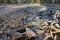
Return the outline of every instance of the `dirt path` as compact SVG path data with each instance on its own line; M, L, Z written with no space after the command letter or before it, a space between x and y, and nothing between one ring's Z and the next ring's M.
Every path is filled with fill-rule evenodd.
M23 8L30 6L34 6L32 5L28 5L24 4L26 5L0 5L0 15L2 13L6 13L17 10Z

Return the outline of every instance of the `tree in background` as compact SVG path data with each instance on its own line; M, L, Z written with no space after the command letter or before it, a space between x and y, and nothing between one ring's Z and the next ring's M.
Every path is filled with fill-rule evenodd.
M12 3L23 4L27 4L31 3L34 4L32 3L43 4L56 4L54 3L59 4L60 4L60 0L0 0L0 3Z
M3 0L0 0L0 3L3 3Z
M60 0L55 0L55 4L60 4Z

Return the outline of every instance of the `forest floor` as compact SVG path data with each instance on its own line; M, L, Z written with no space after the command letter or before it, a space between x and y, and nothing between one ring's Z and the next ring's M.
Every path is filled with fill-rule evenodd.
M15 8L20 8L18 9L27 7L32 6L40 6L40 4L26 4L22 5L14 4L10 4L8 5L0 5L0 13L4 13L8 11L10 12L11 11L17 9ZM60 9L60 4L56 4L52 5L50 4L48 4L47 5L56 7ZM46 5L46 4L42 4L42 5Z
M57 7L60 8L60 5L57 6L55 5L47 5L47 6L42 4L41 6L40 4L29 4L27 5L26 3L25 5L16 5L16 4L9 4L9 5L0 5L0 14L2 14L2 15L0 15L0 27L1 29L0 29L0 33L1 35L0 35L0 40L11 40L11 37L12 35L14 36L14 37L12 37L13 38L15 37L15 35L13 35L16 32L18 34L20 33L20 31L18 32L18 30L21 30L21 26L23 28L26 24L31 24L32 21L32 24L34 25L34 24L38 24L39 27L35 28L35 25L33 29L32 28L29 29L33 30L33 32L35 31L33 29L35 28L36 29L38 29L41 26L39 24L40 24L40 22L43 22L44 23L45 20L46 20L45 17L47 18L48 17L48 19L51 18L51 17L46 16L46 15L48 15L48 13L51 11L50 9L51 9L50 7L54 7L52 11L54 12L56 10L54 9L56 7L57 8ZM42 40L44 38L44 34L38 36L36 40ZM8 36L11 35L10 37L7 37L6 34L10 34ZM42 12L41 12L41 10L47 10ZM34 18L37 18L35 20L33 20ZM41 18L39 16L42 15ZM39 13L42 13L42 14L39 14ZM26 17L28 20L26 20ZM32 13L33 15L31 15ZM27 30L29 30L28 28ZM32 19L32 20L29 20ZM36 15L36 14L38 14ZM52 17L53 18L53 16ZM41 18L43 18L41 19ZM56 21L54 20L54 21ZM40 37L40 36L42 36ZM49 9L48 8L49 8ZM48 10L47 9L48 9ZM47 14L46 14L47 13ZM6 15L5 15L6 14ZM45 15L44 15L45 14ZM55 16L54 16L55 17ZM49 20L48 20L49 21ZM46 23L46 22L45 22ZM44 26L44 25L43 26ZM47 26L46 26L47 27ZM38 31L39 32L39 31ZM13 34L12 34L13 33ZM33 38L34 38L34 37Z

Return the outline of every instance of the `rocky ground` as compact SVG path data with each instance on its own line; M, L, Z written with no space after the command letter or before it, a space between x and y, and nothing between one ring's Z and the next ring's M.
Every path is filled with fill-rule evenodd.
M60 11L57 7L51 6L53 7L49 7L52 5L47 6L49 5L1 5L0 8L0 40L59 40L60 38Z

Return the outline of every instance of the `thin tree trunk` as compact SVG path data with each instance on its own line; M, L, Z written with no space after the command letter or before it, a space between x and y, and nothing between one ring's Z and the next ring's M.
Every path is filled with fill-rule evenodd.
M1 0L1 4L2 3L5 1Z
M32 3L35 1L33 0L32 0L31 4Z
M40 4L40 0L37 0L38 4Z
M55 0L52 0L52 4L54 4Z
M11 3L11 0L8 0L7 2L8 4Z

